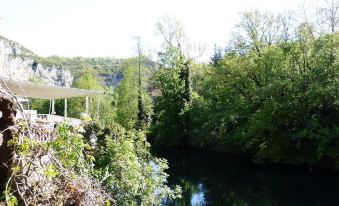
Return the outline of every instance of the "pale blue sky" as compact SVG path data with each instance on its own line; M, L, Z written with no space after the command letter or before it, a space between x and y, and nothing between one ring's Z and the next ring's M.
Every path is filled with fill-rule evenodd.
M112 0L0 0L0 14L3 18L0 22L0 34L5 36L22 44L38 54L44 56L54 55L71 56L97 56L126 57L135 55L133 36L141 36L144 42L146 50L154 50L159 43L159 37L155 37L155 24L158 18L165 14L176 16L184 23L187 35L193 40L208 45L202 60L211 55L214 42L223 46L228 40L232 28L239 17L239 12L249 10L260 9L274 12L300 8L306 2L307 6L312 6L322 0L122 0L118 1Z

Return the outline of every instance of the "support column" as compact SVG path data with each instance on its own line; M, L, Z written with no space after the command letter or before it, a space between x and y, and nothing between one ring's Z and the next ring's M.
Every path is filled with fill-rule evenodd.
M97 118L99 118L100 112L100 99L101 95L99 93L98 97L98 101L97 110Z
M64 117L67 117L67 98L65 98L64 103Z
M90 97L86 96L86 108L85 112L88 116L89 114L89 98Z
M55 100L52 100L52 109L51 114L54 115L55 113Z

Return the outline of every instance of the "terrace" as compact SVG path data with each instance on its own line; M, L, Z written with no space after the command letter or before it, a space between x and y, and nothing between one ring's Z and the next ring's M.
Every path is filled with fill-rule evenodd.
M89 97L94 96L100 95L104 93L103 91L86 90L82 89L64 87L52 85L41 84L29 82L24 82L1 78L0 87L10 91L10 92L16 96L21 105L24 109L24 113L22 114L18 112L16 119L24 118L24 116L30 120L35 123L49 124L54 125L55 123L62 122L66 121L73 125L77 125L81 124L81 119L72 118L67 116L67 99L72 98L86 98L86 105L84 109L84 114L89 116ZM49 113L47 114L38 114L36 110L29 110L29 102L28 98L46 99L51 101ZM64 99L64 116L56 115L55 110L55 100L59 99Z

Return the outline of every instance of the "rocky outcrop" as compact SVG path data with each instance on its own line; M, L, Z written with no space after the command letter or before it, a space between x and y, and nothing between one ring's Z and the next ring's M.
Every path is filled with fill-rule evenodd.
M123 77L124 76L120 73L116 74L103 73L105 74L100 74L100 76L103 80L106 86L111 87L116 87L121 81Z
M35 54L21 45L4 37L0 35L0 76L2 77L9 78L21 81L30 81L48 84L54 85L65 86L69 86L72 84L73 78L72 74L68 71L56 66L43 67L40 63L36 61L37 57Z

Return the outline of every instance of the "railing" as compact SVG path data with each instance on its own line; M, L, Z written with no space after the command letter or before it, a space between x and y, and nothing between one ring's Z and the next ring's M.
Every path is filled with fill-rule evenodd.
M78 126L81 124L81 120L79 119L67 117L59 116L60 115L44 114L37 114L36 110L25 110L24 112L25 118L27 118L31 120L33 122L38 122L42 124L45 123L46 125L49 124L53 124L63 122L67 122L72 125L74 126ZM18 113L17 115L17 119L23 118L22 115L23 114Z
M74 126L78 126L80 125L82 121L80 119L65 117L57 115L45 114L37 114L36 110L24 110L24 113L18 112L16 118L17 120L22 119L28 119L33 124L30 124L29 131L26 135L32 137L32 134L34 139L34 140L40 142L48 142L54 139L56 135L56 129L55 125L58 123L63 122L67 122L71 125Z
M67 117L59 116L60 115L43 114L36 114L36 118L40 119L45 120L48 122L57 123L63 122L67 122L72 125L75 126L79 126L81 124L81 120L79 119ZM33 114L32 116L34 116Z

